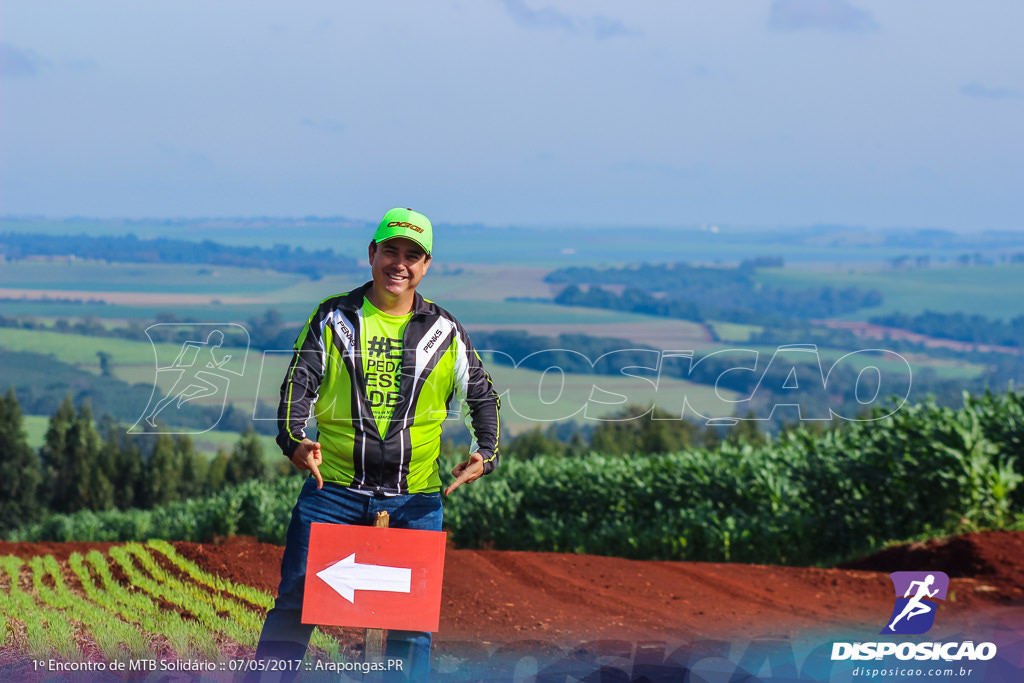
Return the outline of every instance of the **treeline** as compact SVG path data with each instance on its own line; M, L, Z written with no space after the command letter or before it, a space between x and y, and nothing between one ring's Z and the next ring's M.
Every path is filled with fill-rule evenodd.
M0 233L0 255L8 260L18 260L33 256L50 257L72 256L76 258L115 262L167 264L195 264L267 269L290 273L300 273L314 279L329 274L356 272L357 259L326 249L309 251L300 246L277 244L271 249L249 246L226 245L208 240L197 242L166 238L140 239L133 234L117 236L59 235L45 235L21 233Z
M176 501L212 495L224 487L255 479L264 480L290 469L272 470L267 466L259 437L250 429L242 433L231 451L220 450L212 460L195 451L188 435L153 434L136 436L125 433L125 427L108 416L96 423L89 402L83 402L76 411L70 396L64 400L50 419L42 448L37 452L29 446L23 427L21 407L12 389L0 401L0 534L55 513L69 514L84 510L99 511L130 508L147 509Z
M554 300L557 304L603 308L698 321L709 319L748 324L778 325L793 317L808 319L838 316L882 304L882 294L877 289L841 288L827 286L799 289L766 286L755 281L756 268L777 263L760 260L745 261L736 267L718 267L696 266L684 263L654 264L616 268L571 267L554 271L544 279L551 284L568 284ZM603 287L607 286L621 287L621 294Z
M902 329L935 338L1008 347L1024 347L1024 315L1017 316L1007 321L991 319L979 314L969 314L961 312L947 313L926 311L917 315L910 315L896 312L869 318L870 323L883 326Z
M582 425L572 422L554 423L543 429L539 426L512 436L503 435L500 442L501 457L505 460L529 460L544 455L566 458L581 457L593 452L611 456L626 456L638 453L652 454L665 454L694 448L715 449L724 443L735 445L760 446L767 444L770 436L758 426L759 422L750 414L731 425L725 424L710 425L701 423L646 406L632 405L597 421ZM821 422L811 427L802 427L821 433L825 428ZM789 423L782 426L783 431L796 428L797 423Z

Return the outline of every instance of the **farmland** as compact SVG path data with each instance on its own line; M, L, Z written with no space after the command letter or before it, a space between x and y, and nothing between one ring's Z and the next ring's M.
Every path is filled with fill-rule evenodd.
M622 376L615 377L579 374L564 375L557 381L538 371L493 364L489 370L499 390L507 399L510 410L503 415L503 422L513 433L534 424L545 410L550 411L553 405L574 406L563 419L584 417L579 412L586 405L588 417L597 418L624 407L614 402L589 401L594 387L632 397L637 402L649 404L657 400L666 405L682 405L683 398L700 411L721 404L712 387L664 377L659 383ZM31 351L54 356L57 360L100 373L99 351L111 355L113 376L132 384L151 385L155 381L161 391L169 391L178 379L173 373L155 372L154 368L168 366L180 351L180 345L33 330L3 329L0 334L4 348L14 351ZM279 394L280 380L286 369L289 351L274 353L251 350L245 356L244 373L231 379L225 394L197 400L198 404L219 405L225 398L239 409L262 419L274 419L274 413L260 410L258 404L275 406ZM736 395L724 390L721 397L731 401ZM665 321L662 326L683 326L687 324ZM228 349L240 360L240 349ZM140 415L145 406L139 406Z
M38 554L27 558L10 555L0 556L0 605L5 616L0 650L15 650L35 660L48 661L109 663L125 660L136 663L152 659L214 662L206 671L235 671L237 661L252 654L266 610L273 605L271 593L213 575L177 553L171 544L155 541L146 544L134 543L72 552L59 560L53 555ZM314 657L329 661L342 661L339 640L317 630L312 641Z
M758 274L758 281L777 286L812 286L824 283L837 287L854 286L881 290L885 298L884 303L879 307L852 314L845 318L856 320L895 311L911 314L931 310L945 312L967 311L997 318L1021 315L1024 311L1024 304L1018 294L1024 284L1024 264L971 266L946 265L927 268L894 269L877 267L859 270L785 269L768 269Z
M907 538L935 548L935 562L955 555L976 558L972 573L954 577L957 596L946 604L944 632L983 637L1000 618L987 616L1021 597L1020 557L995 552L1019 547L1021 518L1020 403L1015 393L985 397L982 390L962 406L921 400L884 421L825 429L791 428L764 441L671 446L667 421L651 420L642 451L601 454L581 445L558 457L539 449L506 459L498 475L461 490L446 505L446 527L455 545L447 568L437 664L439 679L466 680L463 642L495 655L520 638L535 638L567 653L583 639L665 640L705 637L819 637L824 627L870 635L891 606L891 589L876 563L862 573L829 568ZM25 540L0 544L0 673L32 674L23 658L69 662L209 661L226 666L248 660L275 586L280 547L230 538L240 534L280 544L299 478L283 477L220 488L212 498L184 498L154 508L54 514L9 536ZM581 235L489 230L483 255L477 232L454 228L423 286L423 293L458 315L476 338L519 330L540 337L582 335L614 344L707 354L737 348L756 350L766 361L779 347L755 340L765 324L690 320L556 304L545 273L568 265L633 266L645 260L723 263L763 255L785 256L786 268L758 268L755 278L766 287L879 289L884 303L842 317L858 321L883 310L968 310L1005 318L1022 312L1016 296L1024 269L1009 258L1021 245L996 243L970 265L952 265L968 247L964 240L920 249L935 266L897 269L887 262L908 250L875 235L714 235L694 230L635 238L612 232ZM170 392L176 379L167 370L183 348L179 342L150 342L140 331L160 319L243 325L256 340L260 319L275 309L283 322L261 341L300 325L316 302L363 279L329 274L316 279L264 269L180 264L21 260L0 268L5 315L67 329L89 316L90 325L139 331L135 338L0 327L0 347L13 358L37 360L7 363L4 380L16 385L23 370L34 390L47 384L38 367L50 357L73 368L76 393L103 379L123 394L140 386ZM631 404L671 411L687 405L709 416L728 416L739 394L663 373L658 380L500 365L481 347L503 402L502 424L510 436L571 419L592 428ZM271 418L287 354L266 353L255 343L250 347L218 347L239 365L219 395L196 400L212 409L224 400L243 415ZM980 386L1004 360L908 347L903 354L915 372L961 386ZM177 226L187 235L271 247L279 233L274 226ZM331 246L359 259L365 256L365 231L311 224L308 247ZM358 658L359 638L329 628L317 637L310 662ZM197 452L230 451L238 433L211 431L193 436ZM853 369L898 373L899 359L856 356ZM33 449L43 445L48 415L31 415L25 422ZM817 349L825 369L852 349L822 344ZM259 437L266 459L281 463L271 436ZM159 237L160 225L138 230ZM925 540L956 533L951 541Z

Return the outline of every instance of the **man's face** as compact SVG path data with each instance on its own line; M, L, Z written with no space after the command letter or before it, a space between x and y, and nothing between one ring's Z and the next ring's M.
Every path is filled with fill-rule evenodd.
M396 237L369 247L369 258L375 288L396 297L414 291L429 268L430 258L416 242L403 237Z

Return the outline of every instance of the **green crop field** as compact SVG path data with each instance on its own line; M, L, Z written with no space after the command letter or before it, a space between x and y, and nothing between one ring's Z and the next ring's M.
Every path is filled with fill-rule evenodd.
M151 381L156 359L155 353L169 362L175 358L180 348L180 344L152 344L147 340L134 341L126 339L100 337L35 330L0 328L0 348L13 351L26 351L53 356L59 361L99 371L100 363L97 353L102 352L110 354L115 365L123 364L149 367Z
M24 560L14 556L0 556L0 606L5 617L0 625L0 643L5 651L5 666L16 662L16 656L48 662L51 658L71 662L128 660L133 672L142 671L140 659L174 659L214 662L212 670L234 671L240 647L255 647L265 614L274 601L271 594L215 577L177 553L168 542L152 541L111 547L105 554L93 549L86 556L75 552L63 563L51 555ZM310 660L341 661L340 642L317 629L313 636Z
M42 447L49 422L50 416L23 415L23 425L27 438L29 446L36 450Z
M733 391L719 391L719 399L714 388L677 379L661 378L655 383L623 376L547 373L491 363L488 368L497 389L502 395L501 423L503 427L514 433L537 426L545 427L555 420L573 419L577 421L596 420L621 410L628 405L652 405L671 414L682 414L684 402L703 416L724 417L733 414L728 402L739 398ZM687 416L694 417L693 411L687 411Z
M750 325L722 322L709 322L708 324L712 327L720 339L724 342L746 342L752 334L759 333L764 330L762 326Z
M653 323L665 325L667 318L604 309L557 305L552 303L511 301L498 303L489 301L458 299L450 299L439 303L458 317L465 326L515 325L521 329L537 324L584 324L593 326L592 336L617 336L603 331L602 326L612 324L619 326L627 324L642 325Z
M852 356L850 351L828 348L818 348L817 352L823 372L827 373L832 366L841 359L857 370L872 366L878 368L880 372L903 373L908 364L914 373L928 368L934 371L939 377L947 379L970 379L982 376L985 367L970 363L931 358L923 354L906 354L891 352L879 354L870 349L886 351L884 342L879 342L875 347L864 346L870 353L854 353ZM742 345L741 348L757 351L759 355L759 368L768 363L779 350L779 347Z
M53 356L57 360L96 372L100 371L99 351L110 354L113 374L116 378L132 384L156 384L165 393L173 388L181 375L169 370L156 371L158 367L167 368L176 358L182 348L181 344L162 343L61 333L46 331L0 328L0 348L15 351L29 351ZM242 348L223 347L223 354L234 354L236 365L227 366L243 374L227 375L229 381L227 395L229 402L252 410L259 397L277 402L280 383L287 365L289 349L285 354L266 353L256 350L249 351L245 356L244 371L241 362ZM219 394L207 399L197 399L198 404L219 405L223 397ZM201 333L196 340L202 341Z
M0 273L0 288L35 289L61 291L141 292L174 294L235 295L254 296L282 289L305 279L299 275L266 270L220 266L207 266L179 264L110 263L99 261L82 260L70 262L42 261L19 261L5 264ZM60 298L56 292L51 298Z
M897 311L909 314L916 314L928 310L943 312L962 312L998 318L1008 318L1024 314L1024 297L1019 296L1024 287L1024 265L967 266L954 266L893 270L869 270L769 269L758 272L757 280L767 285L799 288L820 286L874 288L882 292L885 301L880 307L858 311L843 318L853 320L864 320L872 316Z

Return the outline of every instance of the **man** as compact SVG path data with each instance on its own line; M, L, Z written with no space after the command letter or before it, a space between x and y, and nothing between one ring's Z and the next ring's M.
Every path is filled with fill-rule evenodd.
M498 461L498 397L464 329L451 314L417 293L417 287L429 268L432 255L432 225L424 215L399 207L386 213L367 248L373 280L345 294L328 297L317 306L295 342L295 352L281 388L278 443L297 468L311 472L298 497L287 534L278 599L267 616L256 654L257 659L302 659L314 626L300 623L310 524L314 522L372 525L378 511L388 511L392 527L441 531L442 515L438 459L442 423L458 400L473 438L470 457L452 470L455 480L445 489L445 495L493 470ZM415 680L429 676L430 633L391 630L388 635L386 658L402 658L405 677ZM308 438L305 429L310 418L317 419L318 440Z

